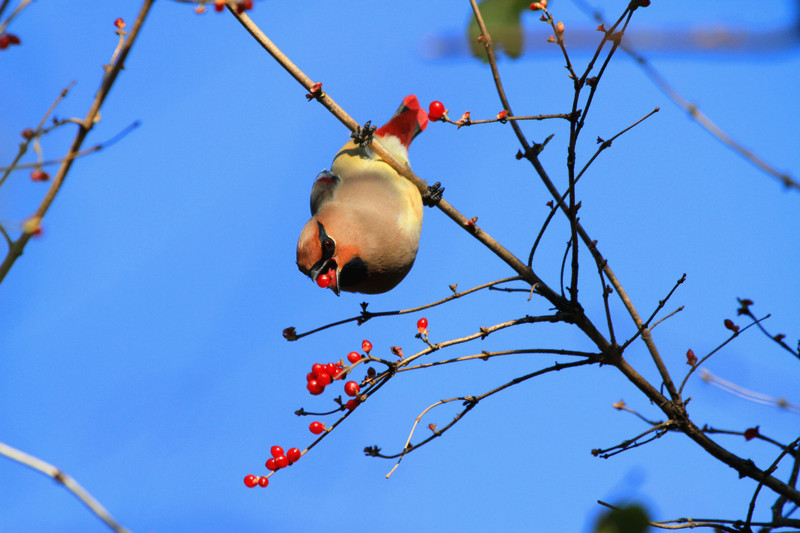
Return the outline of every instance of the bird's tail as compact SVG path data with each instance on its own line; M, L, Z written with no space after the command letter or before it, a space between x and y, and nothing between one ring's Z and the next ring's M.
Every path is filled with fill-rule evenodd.
M379 138L383 138L391 136L396 137L401 144L408 150L412 140L427 127L428 119L427 112L421 108L418 100L415 95L408 95L403 100L397 111L389 121L375 132L375 136Z

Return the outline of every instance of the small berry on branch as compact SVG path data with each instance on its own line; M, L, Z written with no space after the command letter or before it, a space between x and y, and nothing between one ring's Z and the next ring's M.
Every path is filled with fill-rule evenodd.
M309 429L311 433L316 435L321 434L324 430L325 432L325 427L324 423L318 421L314 421L309 425Z
M353 381L348 381L345 385L344 389L345 393L349 396L354 397L360 392L360 388L357 382Z
M429 105L428 118L431 121L438 121L442 119L446 114L446 110L442 102L438 101L434 101Z
M290 448L286 453L286 457L287 457L290 463L294 463L298 461L302 455L302 452L297 448Z

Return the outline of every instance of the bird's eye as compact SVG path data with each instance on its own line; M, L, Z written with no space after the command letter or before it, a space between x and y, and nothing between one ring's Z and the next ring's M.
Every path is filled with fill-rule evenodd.
M328 237L323 240L323 247L328 251L333 251L335 248L335 242L329 237Z

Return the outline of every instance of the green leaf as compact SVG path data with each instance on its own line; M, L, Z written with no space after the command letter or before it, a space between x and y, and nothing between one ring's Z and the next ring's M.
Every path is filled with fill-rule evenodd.
M529 10L530 0L484 0L478 4L484 21L496 50L503 50L509 57L516 58L520 56L524 47L524 40L521 22L522 13ZM484 45L477 40L481 32L473 15L468 28L468 39L473 55L485 62L487 61Z

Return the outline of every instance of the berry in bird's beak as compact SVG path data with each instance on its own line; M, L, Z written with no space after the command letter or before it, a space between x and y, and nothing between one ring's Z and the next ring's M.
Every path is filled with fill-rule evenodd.
M309 275L318 286L322 288L329 288L338 296L340 292L337 273L337 264L334 258L326 262L316 271L312 270Z

